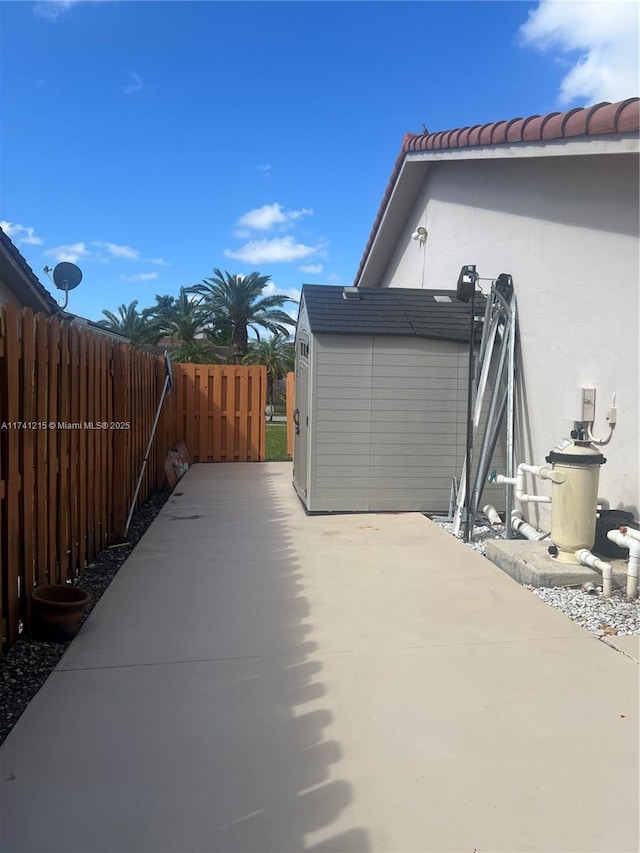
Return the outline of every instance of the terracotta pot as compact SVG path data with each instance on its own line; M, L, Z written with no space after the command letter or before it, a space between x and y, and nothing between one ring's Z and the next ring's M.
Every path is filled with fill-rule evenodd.
M65 642L73 638L78 631L87 606L91 600L89 594L78 588L71 585L53 585L35 588L31 595L31 615L30 630L34 639L55 642Z

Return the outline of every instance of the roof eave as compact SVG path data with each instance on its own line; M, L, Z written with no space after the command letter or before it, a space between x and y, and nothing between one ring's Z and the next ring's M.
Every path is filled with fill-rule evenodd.
M423 135L406 133L354 279L354 286L377 286L378 281L366 281L379 275L376 267L374 275L370 275L378 248L381 231L393 215L394 199L398 198L400 183L406 173L405 167L408 162L433 162L462 159L484 159L614 153L637 153L640 149L638 134L640 127L640 98L630 98L614 104L604 103L582 109L573 109L566 112L501 121L479 126ZM389 261L390 255L383 253Z
M34 283L27 271L13 256L13 252L5 251L2 255L7 267L9 281L7 283L12 291L20 300L26 306L37 312L43 312L50 314L58 310L59 306L53 297L49 295L40 282Z

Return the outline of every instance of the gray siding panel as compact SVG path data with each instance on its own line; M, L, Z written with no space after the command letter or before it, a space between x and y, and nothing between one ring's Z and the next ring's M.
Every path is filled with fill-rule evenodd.
M442 512L448 509L452 476L460 477L465 452L467 391L467 345L427 339L317 334L314 338L314 391L310 414L314 438L308 506L311 511L407 511ZM488 486L484 496L500 508L503 489ZM497 452L493 467L503 467L503 453Z
M308 509L317 512L366 512L370 510L369 501L369 491L367 486L367 489L360 489L346 490L339 492L332 488L328 489L316 489L314 493L314 505Z
M370 421L370 402L363 400L354 400L351 405L346 405L341 401L339 408L335 403L335 401L331 401L332 407L327 406L326 409L318 409L316 417L317 424L336 422L343 423L353 422L363 424Z
M354 340L346 336L316 335L316 389L311 416L314 421L315 438L314 455L314 481L309 495L308 508L313 511L367 511L369 507L369 449L371 404L372 338L364 336Z
M367 470L364 476L356 476L348 477L336 476L335 474L317 475L316 480L316 487L318 490L325 489L327 492L332 489L338 492L350 490L357 490L368 491L370 482Z
M459 368L459 345L446 342L426 341L397 342L391 339L374 338L371 431L372 466L370 484L372 509L438 511L447 508L452 478L456 473L460 448L459 430L461 404L466 401L466 383L462 383Z
M317 432L317 453L322 453L329 454L333 452L341 445L361 445L363 452L370 446L370 431L368 427L366 430L350 429L352 430L322 430ZM350 446L348 451L351 452Z

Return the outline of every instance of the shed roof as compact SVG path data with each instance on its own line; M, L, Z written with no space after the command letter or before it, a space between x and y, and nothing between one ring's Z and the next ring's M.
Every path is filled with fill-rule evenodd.
M315 334L385 335L439 339L453 341L469 341L470 305L457 300L455 290L427 290L402 288L376 289L359 289L354 297L344 298L344 288L332 285L305 285L302 290L302 296L307 312L311 332ZM478 308L482 310L481 300L477 299ZM440 296L444 301L435 298Z

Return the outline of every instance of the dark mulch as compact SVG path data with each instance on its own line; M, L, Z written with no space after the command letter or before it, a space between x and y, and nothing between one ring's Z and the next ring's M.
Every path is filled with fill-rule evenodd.
M0 744L3 742L31 700L41 687L62 656L70 642L56 643L37 641L24 632L7 654L0 657ZM104 549L86 568L83 576L76 581L75 585L91 594L91 602L87 609L87 617L169 497L171 492L167 490L156 494L134 514L126 540L126 545Z

